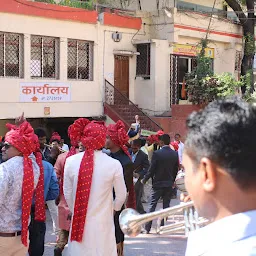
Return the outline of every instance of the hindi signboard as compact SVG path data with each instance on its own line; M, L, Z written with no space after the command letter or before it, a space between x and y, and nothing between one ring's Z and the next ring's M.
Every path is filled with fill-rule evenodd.
M70 84L63 83L49 82L51 83L37 82L21 82L20 85L20 102L70 102L71 100L71 88Z
M179 55L190 56L196 56L200 53L201 49L201 47L196 46L192 45L174 44L173 47L173 54ZM205 48L205 56L210 58L214 58L214 48Z

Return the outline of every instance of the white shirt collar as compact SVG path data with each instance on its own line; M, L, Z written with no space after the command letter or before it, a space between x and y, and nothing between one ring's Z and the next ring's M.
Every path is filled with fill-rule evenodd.
M256 235L256 210L252 210L254 211L250 211L233 215L220 220L210 224L205 227L195 231L192 231L189 235L187 246L186 256L198 256L211 251L219 247L226 247L224 246L240 240L246 237Z

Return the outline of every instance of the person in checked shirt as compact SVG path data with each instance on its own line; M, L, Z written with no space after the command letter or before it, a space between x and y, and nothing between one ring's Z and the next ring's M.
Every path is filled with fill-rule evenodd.
M2 150L4 163L0 164L0 255L9 256L26 256L28 249L28 229L30 212L33 194L39 180L40 172L39 166L37 164L35 158L30 156L35 150L34 136L35 136L33 129L29 123L25 121L18 127L12 125L8 125L9 131L5 137L5 142ZM43 208L44 204L43 197L43 189L40 189L39 193L42 194L42 200L40 205L36 204L37 212L36 217L39 221L43 216ZM43 188L43 185L38 187ZM43 184L43 178L41 183Z

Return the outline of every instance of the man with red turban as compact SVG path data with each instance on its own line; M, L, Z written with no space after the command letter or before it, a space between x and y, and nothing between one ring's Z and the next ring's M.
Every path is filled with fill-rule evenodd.
M64 170L65 163L67 158L78 153L79 152L83 152L84 150L80 142L81 134L77 132L79 127L83 126L83 124L87 121L83 118L78 118L73 124L69 126L68 130L68 134L71 143L71 147L70 151L59 155L55 164L54 168L56 172L59 181L60 187L60 193L58 205L58 213L59 227L60 229L58 238L57 243L54 250L54 256L61 256L65 246L68 242L70 226L71 222L71 213L68 206L63 193Z
M74 126L74 131L76 135L85 147L85 152L79 153L70 157L66 161L64 171L64 183L63 188L66 201L72 213L72 220L70 238L68 249L70 255L98 255L117 256L117 250L115 240L115 230L113 220L113 212L120 210L126 198L126 189L124 181L123 173L121 164L101 151L104 146L106 139L106 127L98 122L83 119L82 121ZM113 203L113 186L116 195Z
M7 126L10 130L5 137L5 142L2 151L4 163L0 165L0 255L9 256L25 256L28 250L28 227L33 195L39 179L40 173L40 169L36 162L35 158L30 156L35 150L36 146L34 142L35 135L33 129L29 123L25 121L18 127L8 124ZM36 214L35 219L40 220L44 219L44 209L42 206L44 201L43 192L43 187L39 185L39 189L36 195L37 200L36 205Z
M126 145L128 142L129 138L125 129L125 126L123 122L119 120L116 124L110 124L107 129L107 136L106 143L105 147L111 151L110 156L120 162L123 168L125 182L127 190L129 193L127 204L127 207L136 209L135 190L134 192L133 175L134 167L128 149ZM123 256L123 251L124 235L120 228L119 221L119 216L122 211L117 211L114 216L116 241L118 252L118 256ZM121 208L124 209L124 206Z

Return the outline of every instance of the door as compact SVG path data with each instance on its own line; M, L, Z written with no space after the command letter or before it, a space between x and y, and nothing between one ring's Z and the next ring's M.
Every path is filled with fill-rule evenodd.
M129 98L129 57L127 56L116 55L114 56L115 60L114 77L114 85L122 94L128 98Z

